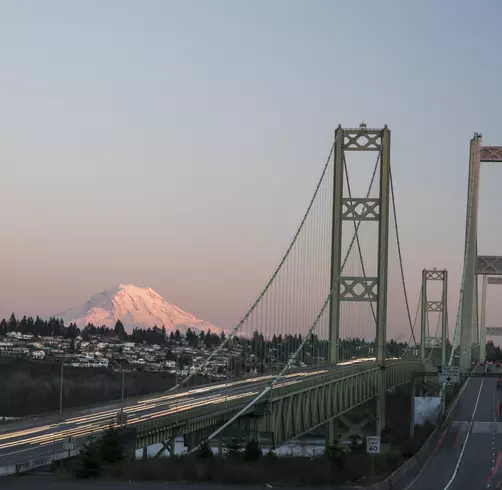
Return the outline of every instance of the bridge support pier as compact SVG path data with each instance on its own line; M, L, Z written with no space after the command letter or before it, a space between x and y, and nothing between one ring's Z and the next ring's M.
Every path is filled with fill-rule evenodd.
M187 448L189 452L190 451L198 445L202 440L202 432L198 431L197 431L184 435L184 444Z
M338 419L332 419L326 424L325 431L326 431L325 448L327 450L332 447L336 444L339 436L338 434L339 426Z
M248 423L246 433L246 442L255 441L259 443L260 439L260 435L259 418L257 417L249 417L248 419Z
M324 427L326 449L337 442L342 443L349 441L354 436L358 436L362 438L369 435L381 435L386 428L386 418L387 414L386 405L386 400L381 397L385 396L391 404L391 414L398 410L402 413L403 408L402 403L393 399L392 395L383 390L382 396L368 402L327 422ZM407 431L409 426L407 418L405 424ZM398 408L396 402L400 405Z
M416 387L416 383L415 376L412 376L412 379L410 383L410 402L411 406L410 415L410 441L414 439L415 435L415 405Z
M379 394L376 400L376 435L381 436L382 432L386 426L386 395L384 374L384 370L381 369L381 374L379 382Z

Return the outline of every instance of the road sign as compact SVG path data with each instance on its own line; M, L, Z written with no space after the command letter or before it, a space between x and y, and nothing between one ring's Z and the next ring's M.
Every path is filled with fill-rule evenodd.
M74 445L71 437L66 437L63 442L64 451L65 450L70 451L74 449Z
M378 436L368 436L366 439L366 452L369 454L380 454L380 437Z
M428 348L440 348L442 345L442 338L440 337L425 337L425 347Z
M439 365L437 370L438 374L438 381L440 384L445 383L459 383L459 366L443 366Z

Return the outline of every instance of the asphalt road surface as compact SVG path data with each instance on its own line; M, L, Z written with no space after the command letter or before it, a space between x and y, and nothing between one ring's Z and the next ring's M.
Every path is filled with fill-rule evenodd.
M48 458L64 450L63 443L66 437L71 437L82 445L90 436L101 432L112 424L116 424L117 406L99 409L90 414L78 409L66 414L29 419L21 423L10 424L0 427L0 467L21 463L40 458ZM199 407L236 399L259 393L274 376L268 375L233 382L194 388L126 403L124 409L128 417L128 426ZM278 387L295 383L336 370L342 373L353 369L357 366L344 364L346 365L319 370L288 374L275 386ZM373 361L356 363L361 369L374 365Z
M9 477L2 479L2 489L11 490L29 490L33 489L40 490L88 490L92 488L94 490L197 490L244 490L263 490L268 486L262 485L236 485L208 484L198 483L190 484L163 482L125 482L89 481L73 481L59 480L55 477L51 476L24 476L15 478ZM331 490L353 490L359 487L347 486L338 486L334 487L327 487ZM325 487L307 487L301 487L301 490L318 490ZM284 487L273 487L280 488L284 490Z
M497 388L496 378L472 378L456 408L448 428L439 435L436 447L432 455L412 482L403 486L403 490L461 490L502 489L502 420L501 416L502 388Z

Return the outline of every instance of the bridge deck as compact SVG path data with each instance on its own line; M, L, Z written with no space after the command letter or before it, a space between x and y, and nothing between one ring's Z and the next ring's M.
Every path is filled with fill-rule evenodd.
M423 365L417 361L393 361L383 370L377 368L374 362L366 362L352 366L336 366L314 371L291 373L280 380L265 400L266 412L262 413L259 430L271 432L277 445L308 431L376 396L381 380L387 389L409 381L413 372L424 371ZM124 411L128 414L128 425L137 430L136 447L140 448L216 425L229 419L258 394L270 381L269 375L225 384L204 386L176 393L145 397L126 406ZM117 406L107 406L102 410L77 410L70 414L41 417L4 427L0 431L0 466L24 462L61 453L64 439L70 435L77 445L82 445L90 436L98 434L116 422ZM264 404L254 408L255 412L264 410Z

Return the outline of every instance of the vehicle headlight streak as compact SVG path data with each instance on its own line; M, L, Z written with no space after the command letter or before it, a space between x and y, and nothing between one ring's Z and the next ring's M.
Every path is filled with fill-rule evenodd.
M132 425L187 411L197 408L255 396L260 392L258 391L248 391L241 393L224 393L228 389L271 380L274 376L266 375L253 378L189 390L181 393L157 397L139 401L124 408L124 412L130 415L128 423ZM79 438L99 433L110 427L117 427L116 419L117 409L112 409L92 414L67 418L63 421L38 427L33 427L9 433L0 433L0 449L29 445L45 445L57 443L68 437ZM292 373L283 376L284 381L280 381L273 387L275 389L296 384L307 378L328 373L328 368L316 371ZM346 365L374 361L374 358L351 360L339 364ZM210 392L221 390L215 394Z

